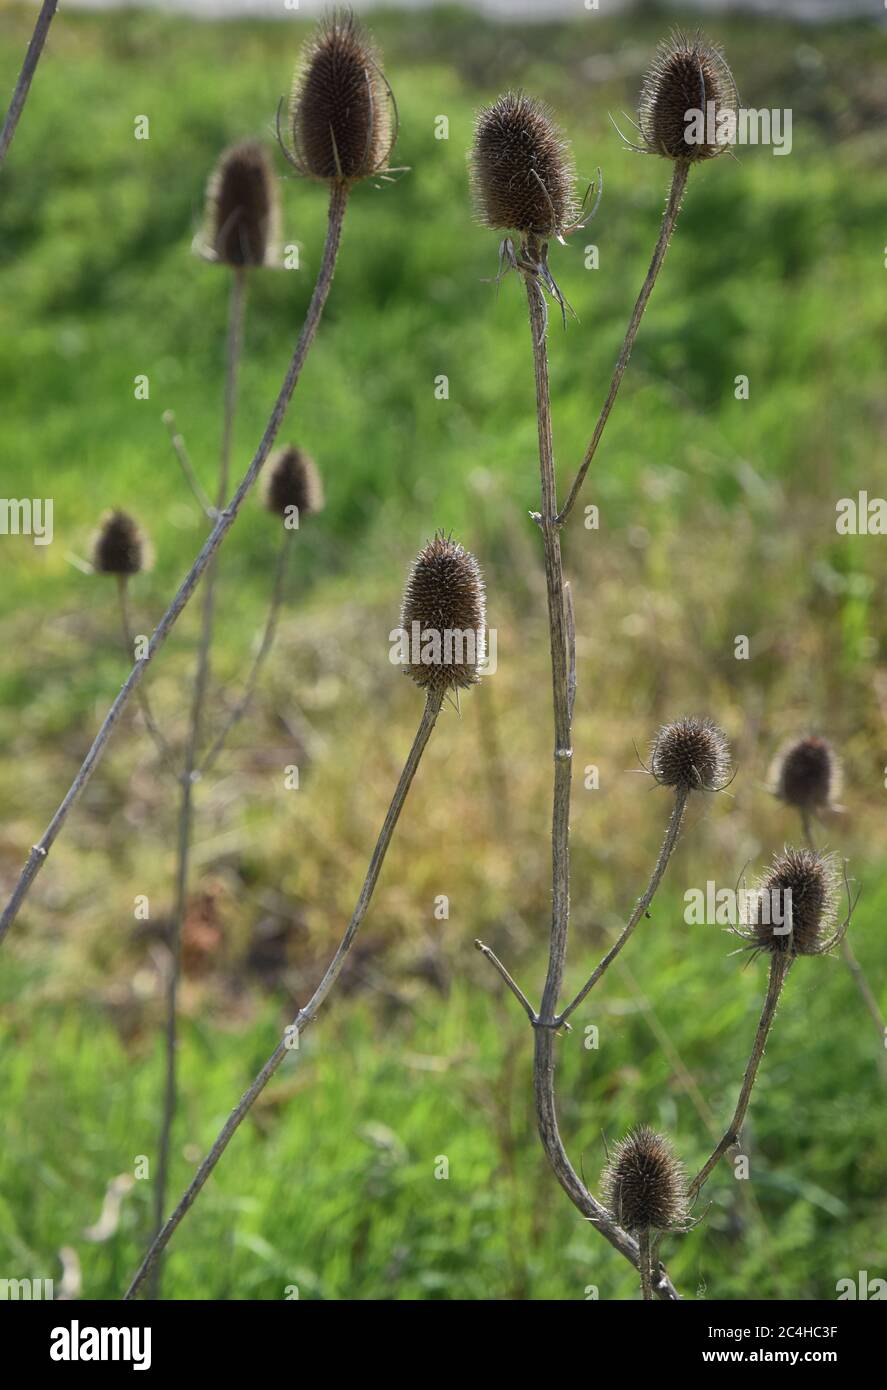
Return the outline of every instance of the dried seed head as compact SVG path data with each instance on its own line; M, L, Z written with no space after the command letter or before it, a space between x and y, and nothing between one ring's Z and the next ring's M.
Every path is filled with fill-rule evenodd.
M92 560L94 572L122 576L132 576L150 567L150 549L147 539L134 519L123 510L115 510L104 516L93 541Z
M505 229L546 238L564 233L578 216L574 169L568 146L546 105L522 93L508 91L477 115L474 143L470 159L472 191L478 218L491 229Z
M730 755L728 742L722 731L711 720L686 717L660 729L653 746L651 760L651 772L658 783L686 792L697 790L718 791L725 787L730 777Z
M401 628L409 648L405 664L408 674L420 687L435 691L470 687L480 678L478 668L485 658L485 594L483 578L477 560L460 545L439 531L417 556L408 575L401 612Z
M738 98L734 79L719 49L707 43L698 31L692 41L676 30L668 40L659 44L656 57L644 80L640 97L638 121L647 152L691 163L713 158L723 153L728 146L716 138L720 113L737 113ZM688 112L701 112L700 130L696 133L688 120ZM703 125L711 112L712 120ZM721 119L730 120L729 114Z
M286 519L293 516L300 517L321 511L324 504L322 483L314 461L307 453L292 444L275 451L268 460L263 500L268 510Z
M258 141L246 140L231 147L223 153L209 181L207 192L207 225L204 237L207 254L213 259L234 267L266 265L273 258L279 231L279 206L276 183L270 161L264 148Z
M604 1172L602 1183L605 1204L614 1220L631 1233L653 1230L672 1230L684 1227L688 1219L687 1185L685 1172L669 1141L645 1125L629 1133L615 1148Z
M841 772L839 760L832 746L826 739L807 735L784 746L777 755L770 773L770 783L772 791L785 802L803 811L815 811L831 806L839 793Z
M754 949L774 954L787 953L792 956L825 954L840 938L844 929L834 929L838 892L838 874L835 856L822 854L806 848L786 848L774 857L770 869L760 881L752 898L748 924L742 934Z
M335 11L323 21L305 49L294 82L290 105L290 124L294 161L301 172L318 180L332 180L346 184L371 176L385 168L397 133L392 131L392 96L380 68L376 50L350 11Z

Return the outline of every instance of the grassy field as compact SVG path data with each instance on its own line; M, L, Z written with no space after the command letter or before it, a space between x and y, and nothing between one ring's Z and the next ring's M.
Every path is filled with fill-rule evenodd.
M181 1111L174 1140L176 1192L323 968L348 916L421 707L387 657L407 564L435 527L453 528L485 568L500 668L436 731L340 992L242 1128L170 1250L164 1293L189 1298L411 1298L637 1297L630 1268L576 1215L546 1168L533 1128L527 1024L471 945L483 936L537 999L543 978L549 905L550 705L542 550L526 512L539 505L531 365L520 284L494 287L497 239L472 221L464 162L477 106L511 84L549 98L573 142L582 175L603 167L605 194L595 223L551 260L580 321L550 335L561 491L581 458L657 231L669 169L623 150L606 114L633 110L643 70L672 16L502 29L447 10L374 22L401 114L398 182L356 192L327 313L284 431L314 454L326 482L327 510L300 533L286 613L254 713L198 796L197 877L185 930ZM638 1121L665 1127L693 1170L730 1117L766 981L719 930L684 925L684 890L753 873L798 829L765 789L768 761L784 736L812 727L832 736L847 763L843 810L818 831L864 889L852 929L858 955L887 1009L885 537L836 534L835 502L862 489L884 496L887 35L871 27L794 28L747 18L717 24L747 106L793 108L793 152L750 149L697 171L584 500L601 508L598 532L575 519L564 540L579 626L571 983L579 987L645 883L664 830L669 798L632 771L659 722L684 712L711 713L729 733L739 770L729 795L696 801L654 912L561 1041L560 1102L567 1145L595 1190L608 1142ZM203 541L203 522L180 478L160 418L173 408L207 487L218 454L227 276L191 255L207 174L227 141L271 133L306 24L195 23L137 13L58 16L0 186L0 457L5 495L54 498L54 544L0 537L0 876L11 883L67 786L128 667L119 646L113 588L77 569L100 513L116 504L143 518L158 558L133 591L138 630L149 632ZM172 896L175 801L137 717L130 714L56 847L0 961L0 1277L61 1277L60 1250L75 1251L85 1297L117 1297L143 1251L150 1220L150 1182L136 1181L96 1231L109 1186L154 1150L159 1113L162 935ZM838 1278L886 1274L884 1102L871 1024L839 960L802 960L790 976L745 1131L752 1181L717 1172L702 1225L663 1247L674 1280L689 1297L833 1298ZM301 269L253 276L237 437L238 477L258 440L301 322L321 250L326 193L293 177L279 158L287 241L299 243ZM271 522L252 499L222 551L215 721L243 672L270 590ZM188 611L151 672L152 699L170 738L181 742L198 625ZM0 15L0 90L11 88L33 16L17 8ZM301 789L284 790L284 767L297 763ZM139 894L150 897L150 921L134 920ZM600 268L585 270L583 246L595 244ZM149 376L149 400L134 398L136 375Z

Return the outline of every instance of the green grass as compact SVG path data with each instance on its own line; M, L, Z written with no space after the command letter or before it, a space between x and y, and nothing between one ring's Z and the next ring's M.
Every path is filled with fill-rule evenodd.
M254 713L199 799L196 887L186 931L182 1103L172 1184L179 1189L322 968L349 912L419 711L416 696L386 659L406 565L435 526L452 527L482 558L499 639L499 672L436 732L341 991L241 1131L171 1247L165 1292L172 1297L339 1298L567 1298L636 1296L631 1271L575 1214L545 1167L531 1121L529 1030L470 944L488 938L535 998L542 980L548 908L549 727L544 584L530 509L538 504L531 366L519 283L493 288L497 238L472 222L464 163L476 106L509 84L549 97L573 140L581 173L603 166L605 195L593 226L551 262L581 321L550 333L556 440L563 481L581 459L655 237L669 169L622 150L606 113L633 108L643 65L669 22L661 16L503 30L450 10L375 23L400 110L399 181L355 193L330 303L286 426L324 472L328 509L300 534L288 611ZM647 879L668 804L628 770L659 722L685 710L712 712L729 732L740 770L728 796L695 805L656 910L560 1044L559 1098L569 1150L595 1187L608 1140L640 1120L667 1128L691 1169L732 1110L764 989L761 962L744 970L720 932L683 925L682 892L755 870L796 828L762 788L770 755L784 734L812 725L831 733L846 760L845 812L819 832L864 886L853 928L856 948L885 1008L885 541L836 536L835 502L861 488L880 494L884 335L884 31L860 25L804 30L745 18L718 25L747 105L793 108L795 150L786 158L751 149L694 173L675 238L583 500L600 505L600 532L574 524L564 539L579 628L571 979L577 988ZM123 675L111 591L71 566L107 505L130 507L151 530L158 562L133 590L139 630L150 630L201 544L203 527L169 453L160 415L172 407L208 487L218 449L227 276L191 255L207 174L226 141L270 131L305 25L199 24L142 14L59 15L0 185L0 450L5 495L54 498L55 544L2 537L0 872L11 880L61 797ZM160 1087L158 933L171 903L174 806L137 722L128 719L70 821L2 954L0 1276L59 1277L58 1250L76 1249L87 1297L117 1296L145 1248L151 1183L136 1182L108 1239L88 1240L109 1183L155 1145ZM886 1147L871 1025L840 962L806 960L791 973L745 1133L753 1175L744 1185L719 1169L705 1222L664 1249L679 1288L713 1298L833 1298L838 1278L884 1272ZM238 474L258 439L304 313L323 238L325 191L292 178L279 159L287 236L301 245L301 270L253 277L237 441ZM236 686L269 589L270 522L251 500L223 550L217 675ZM187 613L152 673L153 701L171 737L180 740L197 621ZM16 9L0 17L0 87L9 90L32 16ZM300 792L283 793L283 767L298 762ZM150 897L151 922L134 922L133 898ZM599 246L600 270L584 270L582 244ZM150 400L133 399L135 374L149 374ZM750 637L751 660L734 660L736 635ZM587 765L600 767L600 792L583 789ZM750 376L750 400L734 399L736 375ZM586 1024L600 1027L600 1049L584 1050ZM140 114L151 120L149 141L132 138ZM450 897L450 920L434 918L437 895ZM437 375L449 376L449 400L434 399ZM438 115L449 116L449 140L433 138Z

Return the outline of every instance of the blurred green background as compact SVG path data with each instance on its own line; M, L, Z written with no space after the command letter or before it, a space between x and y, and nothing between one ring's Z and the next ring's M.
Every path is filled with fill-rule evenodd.
M673 13L518 27L447 9L372 20L400 109L399 180L354 194L330 304L283 433L312 452L325 479L328 508L300 532L284 622L252 714L199 794L194 888L185 929L180 1108L172 1188L181 1191L229 1110L319 976L348 918L421 705L387 658L407 564L436 526L451 528L482 560L499 670L439 722L364 927L332 1004L265 1093L169 1249L164 1294L188 1298L378 1298L637 1298L631 1269L578 1217L548 1171L534 1132L527 1023L471 944L485 938L537 1001L544 973L549 897L550 703L542 553L527 511L539 505L531 365L521 287L512 276L494 293L497 241L470 214L465 159L477 106L513 84L551 100L586 179L601 165L606 189L596 221L551 260L580 323L551 323L551 374L562 494L584 451L656 234L670 170L623 149L607 115L634 110L642 74ZM677 233L583 499L601 508L597 532L576 513L563 541L579 627L572 933L567 986L579 988L646 882L670 806L635 770L658 723L686 712L712 714L729 732L739 772L727 795L696 801L653 913L560 1042L559 1097L566 1145L595 1191L609 1142L639 1121L665 1128L694 1172L729 1118L754 1032L766 974L717 929L684 925L683 892L755 873L798 827L766 791L768 762L784 736L814 728L835 740L846 763L843 809L817 831L864 890L852 928L857 954L887 1009L885 538L836 534L835 502L860 490L884 496L887 36L869 24L802 27L745 17L715 23L747 106L793 109L793 153L748 148L693 173ZM59 14L0 184L0 455L5 495L54 498L55 543L2 538L0 873L9 886L63 794L125 673L112 586L76 567L105 508L130 508L152 533L157 565L133 587L137 630L149 633L201 544L205 527L172 458L160 416L171 408L210 491L219 443L228 273L191 255L208 172L229 140L272 133L306 23L202 23L153 15ZM15 926L1 958L0 1277L69 1278L86 1298L120 1295L150 1230L150 1181L116 1182L157 1144L164 933L172 895L175 799L137 714L130 711ZM802 960L789 980L745 1129L752 1181L734 1182L725 1163L708 1186L705 1221L662 1248L674 1280L690 1298L833 1298L838 1278L886 1274L884 1102L873 1027L840 960ZM321 250L326 198L278 158L287 242L299 243L301 269L253 275L236 440L236 477L258 440L301 322ZM264 621L274 543L270 519L251 498L222 552L213 724L222 720ZM153 703L171 740L182 742L198 624L190 608L149 674ZM0 16L0 89L11 89L34 15L16 7ZM300 766L300 790L283 789L289 764ZM150 921L133 916L138 894L150 897ZM734 398L736 375L749 376L749 400ZM135 400L134 376L145 373L151 396Z

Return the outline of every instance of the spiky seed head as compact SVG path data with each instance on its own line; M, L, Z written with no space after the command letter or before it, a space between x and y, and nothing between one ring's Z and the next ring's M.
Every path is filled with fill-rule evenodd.
M137 574L150 567L151 556L149 544L145 535L135 520L127 513L121 510L115 510L106 514L102 519L92 544L92 560L94 572L127 577Z
M572 225L578 214L575 175L569 148L546 105L518 91L509 91L478 113L470 162L472 192L478 218L491 229L504 229L546 238L562 233Z
M407 579L401 611L401 628L408 644L409 659L405 663L407 673L420 687L435 692L467 688L479 679L479 667L485 657L485 591L483 577L477 561L464 547L439 531L426 545L414 561Z
M668 1139L644 1125L632 1131L617 1144L604 1171L602 1185L605 1204L614 1220L630 1233L673 1230L685 1226L688 1214L686 1174Z
M245 140L228 148L221 157L209 180L207 191L207 229L204 237L207 253L214 259L233 267L256 267L266 265L273 257L279 229L279 202L276 183L270 160L262 144L255 140Z
M709 125L703 125L704 139L687 142L688 112L701 112L704 121L711 109L714 120L712 131L716 134L721 112L736 113L738 99L734 79L719 48L708 43L698 31L692 40L676 30L669 39L659 44L656 56L643 82L639 106L638 122L647 151L667 158L693 163L716 157L724 152L728 145L709 138Z
M290 104L290 127L295 161L302 173L319 180L330 180L346 184L371 176L386 167L393 143L391 94L383 77L376 49L350 10L336 10L323 20L305 49L295 77Z
M786 803L804 811L815 811L831 806L839 792L841 774L839 760L832 745L825 739L812 735L791 741L780 750L771 769L770 782L773 792Z
M263 501L269 511L285 518L293 516L300 517L322 511L324 504L324 499L322 482L314 461L306 452L293 445L288 445L274 452L267 462Z
M661 728L653 744L650 768L656 781L663 785L686 792L697 791L720 791L727 783L730 776L730 752L726 736L711 720L692 717L686 717Z
M787 847L774 856L769 870L762 878L752 899L747 930L743 933L754 948L773 954L787 953L792 956L825 954L836 942L842 933L834 931L838 893L838 871L835 856L803 848Z

